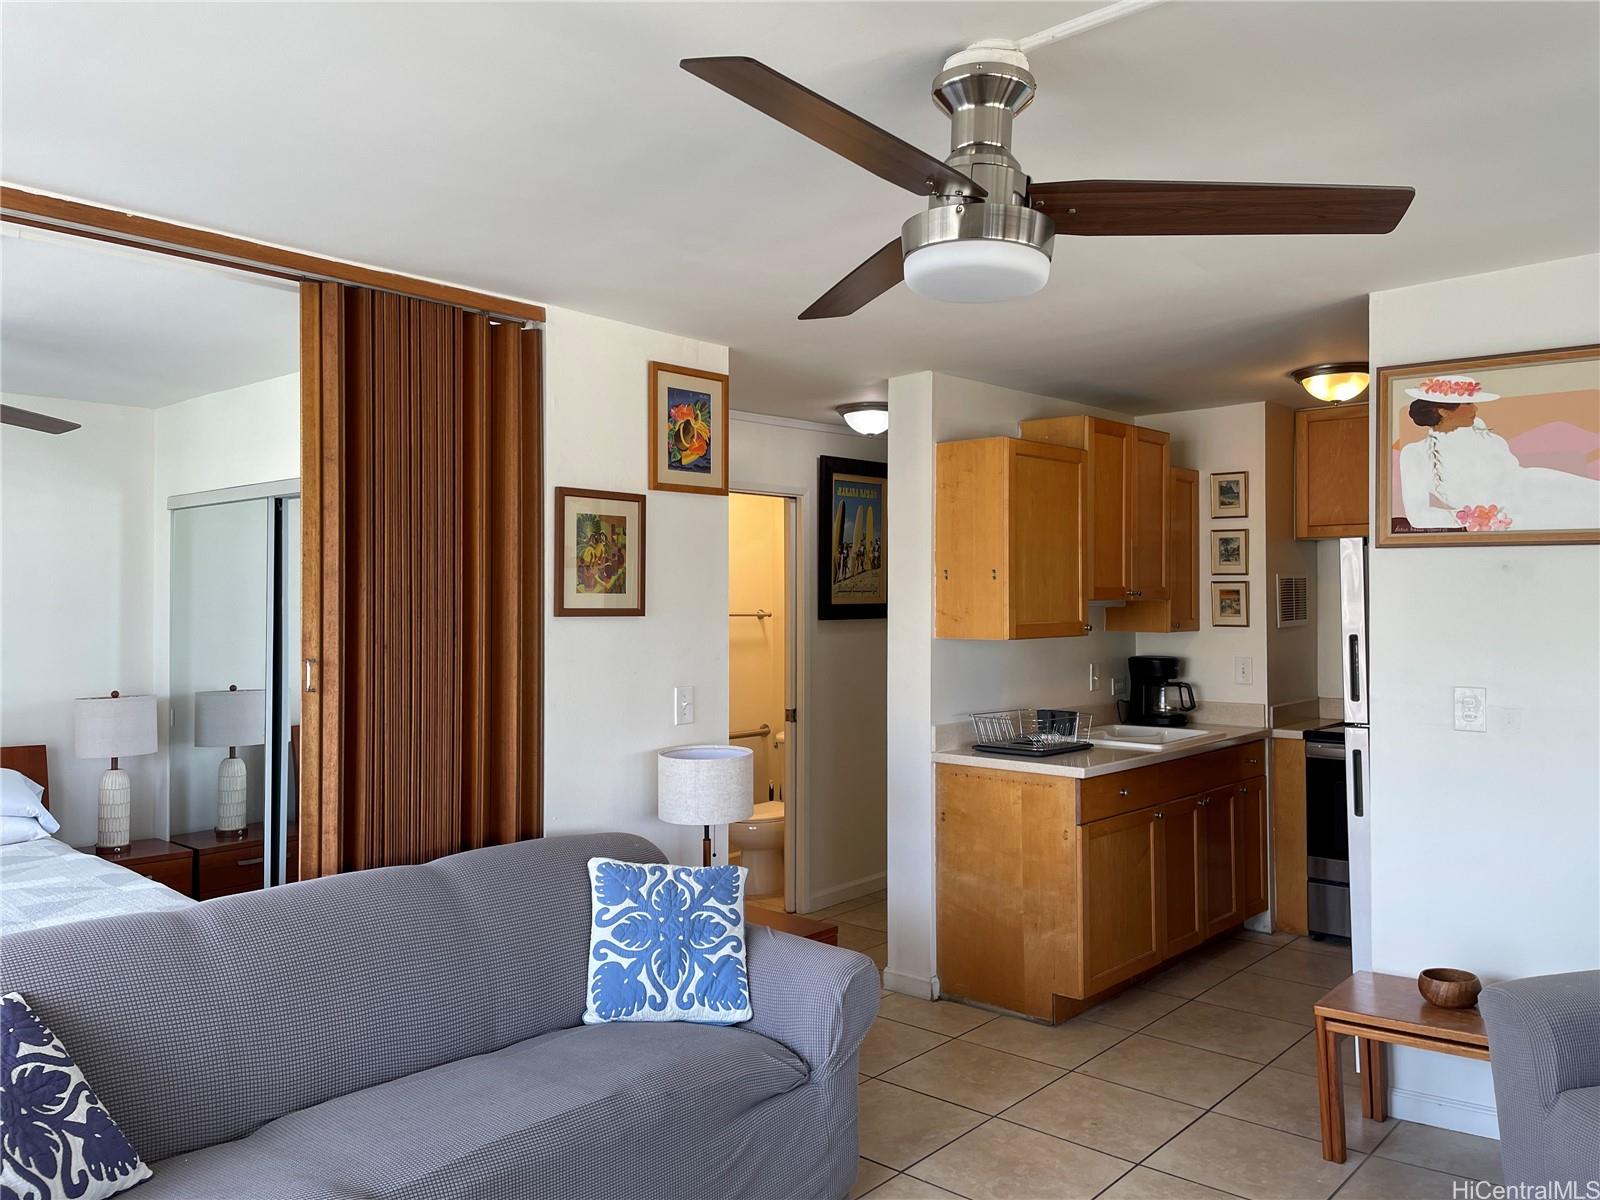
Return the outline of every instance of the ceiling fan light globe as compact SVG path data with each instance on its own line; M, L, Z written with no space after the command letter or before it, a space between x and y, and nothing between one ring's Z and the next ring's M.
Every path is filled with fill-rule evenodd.
M855 434L871 437L880 436L888 431L889 423L889 416L886 402L866 402L855 404L837 406L836 410Z
M927 298L958 303L990 303L1033 296L1043 288L1049 279L1050 257L1033 246L1019 242L983 239L937 242L912 251L904 260L904 279L912 291Z
M1367 363L1333 363L1298 369L1290 374L1310 396L1325 403L1341 403L1354 399L1367 390L1370 380L1370 371Z

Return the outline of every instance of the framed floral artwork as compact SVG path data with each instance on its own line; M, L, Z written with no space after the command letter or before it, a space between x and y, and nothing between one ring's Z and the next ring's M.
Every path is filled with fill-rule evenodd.
M1231 472L1215 472L1210 475L1211 518L1225 518L1244 517L1248 515L1248 473L1243 471Z
M825 456L819 458L819 494L817 541L818 590L818 620L887 618L886 465L880 462Z
M1249 571L1249 534L1247 530L1210 530L1211 556L1211 572L1217 575L1247 575Z
M1600 542L1600 346L1584 346L1497 356L1386 367L1377 372L1377 544L1381 547L1457 545L1520 545Z
M1247 582L1213 581L1211 585L1212 626L1244 627L1249 625L1249 586Z
M559 488L555 490L555 616L643 616L645 612L645 497L639 494Z
M651 361L649 365L650 417L649 445L650 459L649 488L657 490L723 495L728 494L728 375Z

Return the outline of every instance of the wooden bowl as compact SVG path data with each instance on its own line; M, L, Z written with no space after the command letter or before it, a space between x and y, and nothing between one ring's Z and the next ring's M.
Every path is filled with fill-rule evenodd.
M1477 976L1468 971L1450 968L1427 968L1419 974L1417 981L1419 992L1428 1003L1444 1008L1466 1008L1475 1006L1483 985Z

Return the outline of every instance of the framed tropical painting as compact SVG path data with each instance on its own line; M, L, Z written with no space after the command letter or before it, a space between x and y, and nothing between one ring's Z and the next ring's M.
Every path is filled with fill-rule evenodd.
M1211 586L1212 613L1211 622L1213 626L1226 627L1245 627L1249 625L1249 586L1247 582L1212 581Z
M885 618L887 613L886 465L879 462L824 456L819 458L819 494L817 539L818 620Z
M1377 372L1377 542L1380 547L1458 545L1520 545L1600 542L1600 346L1584 346L1497 356L1386 367Z
M645 496L638 494L559 488L555 489L555 616L643 616L645 611Z
M1218 575L1247 575L1249 571L1249 534L1247 530L1210 530L1211 556L1211 572Z
M728 375L657 362L649 362L650 417L650 489L726 496L728 492Z
M1248 515L1248 471L1215 472L1210 475L1211 503L1211 518L1244 517Z

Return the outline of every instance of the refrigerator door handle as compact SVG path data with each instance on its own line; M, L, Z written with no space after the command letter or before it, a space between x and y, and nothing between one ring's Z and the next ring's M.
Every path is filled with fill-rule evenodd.
M1351 701L1358 703L1362 700L1361 675L1361 658L1360 635L1352 632L1348 637L1348 677L1346 694Z
M1351 774L1353 815L1358 819L1364 818L1365 814L1364 787L1363 778L1364 754L1361 749L1351 750L1351 756L1353 760Z

